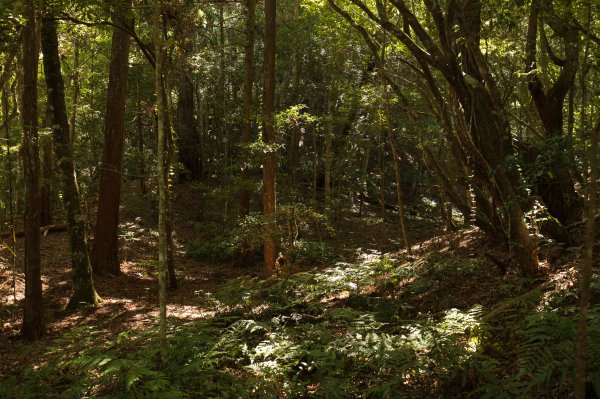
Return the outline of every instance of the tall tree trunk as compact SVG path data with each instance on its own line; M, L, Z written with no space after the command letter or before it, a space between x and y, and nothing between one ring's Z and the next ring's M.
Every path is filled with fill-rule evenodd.
M164 123L165 119L165 99L163 94L164 90L163 69L165 45L162 36L161 22L162 8L162 0L155 0L153 24L153 38L155 46L155 82L157 109L157 174L159 198L158 215L158 231L159 235L158 258L159 302L159 339L161 347L161 358L164 362L166 358L166 327L167 323L166 302L167 274L167 194L168 190L165 171L166 140Z
M136 120L137 142L137 154L138 172L140 184L140 190L142 195L146 196L146 190L145 177L146 169L144 153L144 132L143 115L144 113L141 104L141 92L140 88L141 74L141 67L138 67L136 83Z
M219 10L219 50L219 71L217 93L217 123L218 125L217 136L223 143L223 164L226 169L229 161L229 134L226 125L226 76L225 53L225 42L224 19L224 5L222 2L218 4ZM226 198L223 206L225 219L226 219L228 203Z
M174 213L171 205L173 200L169 188L177 179L176 173L172 173L172 165L176 162L177 156L177 147L171 123L172 107L171 88L170 90L169 81L166 77L164 59L162 67L163 71L163 104L164 108L163 117L165 155L164 160L164 167L163 171L166 190L165 195L166 221L167 253L167 274L168 288L173 290L178 288L175 270L175 261L174 257L175 249L173 234Z
M255 67L254 52L256 13L256 0L248 0L246 3L246 21L244 63L243 101L241 143L243 147L242 153L246 155L247 149L244 147L248 145L252 142L252 121L254 118L254 110L253 91ZM239 212L240 216L248 216L250 209L250 189L249 184L250 170L245 164L241 172L242 186L240 193L240 207Z
M329 208L331 204L331 187L333 159L333 138L334 132L333 109L333 95L330 90L327 97L327 116L325 138L325 145L324 156L325 160L324 165L324 199L326 208Z
M401 232L402 237L408 254L411 255L411 246L405 221L405 210L401 184L402 182L399 156L394 142L389 95L387 85L384 78L386 61L385 56L385 50L387 35L384 33L384 41L381 58L380 78L384 93L384 109L386 124L387 137L392 153L395 176L396 184L396 192L397 202Z
M61 71L57 32L56 20L52 15L48 15L43 18L42 25L42 47L44 71L49 103L52 110L52 133L61 182L64 206L67 214L69 240L71 252L71 262L73 274L73 293L67 306L68 309L75 309L86 304L97 305L100 300L95 290L92 277L92 271L89 257L85 225L79 198L79 191L76 179L73 161L69 127L64 92L64 83Z
M587 370L587 353L589 345L588 328L588 309L591 297L591 280L593 272L592 268L593 264L593 250L595 238L595 219L597 208L598 183L599 179L598 172L598 159L600 127L600 117L591 133L590 144L588 155L589 160L590 174L589 181L587 185L586 224L586 235L584 261L579 277L580 291L579 317L577 331L576 379L575 388L575 398L582 399L586 397Z
M378 133L378 145L377 143L378 155L377 163L378 165L377 170L380 178L379 181L380 206L381 216L384 223L386 218L385 182L384 157L385 152L382 138L383 134L380 130Z
M317 202L318 171L319 169L319 151L317 147L318 142L317 137L317 131L313 127L312 132L312 140L313 154L312 177L312 194L311 199L315 206Z
M387 88L384 87L384 100L385 106L387 139L391 149L392 153L395 176L396 188L396 194L401 234L408 254L411 254L411 246L405 220L405 209L402 191L402 182L399 155L394 142L393 131L391 123L391 119L389 105L389 99L387 95Z
M294 190L298 190L300 151L301 131L300 126L293 126L291 130L290 139L290 171L292 187ZM298 105L300 98L300 88L302 69L302 59L301 52L299 48L299 44L295 44L293 51L293 75L292 82L291 105ZM293 7L292 16L294 20L298 20L301 12L301 5L300 0L294 0Z
M36 11L33 0L22 0L25 22L22 32L22 54L23 76L21 108L23 135L21 152L23 157L23 166L25 178L25 211L24 216L25 238L25 294L23 323L21 333L24 338L30 340L36 340L44 335L45 329L43 314L40 250L40 214L39 207L40 203L39 180L40 173L38 140L37 105L38 92L37 87L38 66L39 50L36 32Z
M13 301L17 302L16 291L17 259L16 254L16 241L15 236L13 200L14 196L13 168L11 149L11 136L9 126L11 118L9 114L9 103L7 91L4 83L0 82L1 86L2 96L3 129L5 134L6 152L6 156L4 159L4 169L7 173L7 184L8 188L7 192L8 196L7 200L8 204L8 218L10 237L9 241L10 245L9 247L12 253L12 281ZM16 104L14 104L14 109L17 109Z
M120 263L118 257L118 234L120 195L122 176L122 165L125 123L125 104L127 92L127 81L130 43L130 37L121 27L132 25L131 0L121 0L115 4L112 21L120 27L113 27L109 79L105 120L104 144L100 175L98 207L91 257L94 272L100 274L106 273L113 274L120 274Z
M200 146L200 139L198 133L194 116L195 107L194 102L194 87L192 82L186 74L182 73L179 78L179 88L176 115L179 157L182 164L189 173L183 177L192 180L199 178L201 174L201 163L199 150Z
M41 219L40 221L41 225L47 225L52 224L52 183L53 169L52 146L52 140L48 137L44 137L40 140L42 144L42 153L43 163L42 172L41 197L40 212L41 210Z
M79 79L79 69L80 65L79 58L79 39L76 35L73 42L73 67L71 81L72 87L71 100L72 106L72 110L69 122L70 130L70 141L71 147L73 150L75 139L76 129L77 115L79 104L79 96L80 92Z
M265 218L264 263L264 270L266 277L274 274L277 255L275 237L275 223L272 219L276 209L276 190L275 186L276 174L276 153L273 147L275 143L274 117L275 103L275 70L276 40L276 0L265 0L264 76L264 104L263 141L269 147L265 155L263 163L263 213Z

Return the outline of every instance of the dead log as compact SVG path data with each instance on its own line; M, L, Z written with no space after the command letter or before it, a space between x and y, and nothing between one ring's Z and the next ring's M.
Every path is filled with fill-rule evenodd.
M62 223L58 224L53 224L40 227L40 234L45 236L49 233L57 232L66 231L68 226L67 223ZM12 234L11 230L10 231L0 233L0 238L9 238ZM15 237L21 237L25 234L24 230L20 230L15 232Z

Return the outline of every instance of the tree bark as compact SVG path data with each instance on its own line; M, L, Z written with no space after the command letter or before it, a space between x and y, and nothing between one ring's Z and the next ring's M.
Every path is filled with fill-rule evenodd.
M161 348L161 357L162 361L166 361L166 332L167 324L166 301L167 275L167 201L167 192L168 188L166 179L165 168L166 142L164 122L165 120L165 99L163 94L164 90L163 67L165 46L162 36L161 22L162 8L162 0L155 0L153 23L153 38L155 46L155 82L157 109L157 131L158 135L157 140L157 174L159 199L158 214L158 231L159 235L158 258L159 302L159 337Z
M138 67L136 83L136 122L137 144L137 171L140 184L140 190L142 195L146 196L146 190L145 177L146 169L144 151L144 130L143 115L144 113L141 104L141 91L140 87L141 75L141 67Z
M21 335L27 340L36 340L44 336L45 330L43 314L39 228L40 224L40 213L39 208L40 202L39 179L40 172L38 138L37 107L38 92L37 85L39 50L36 34L36 10L33 0L22 0L23 10L25 21L22 31L22 55L23 75L21 109L23 133L21 153L23 157L23 166L25 178L25 210L24 214L25 240L24 267L25 265L25 292L23 324L21 330Z
M86 304L97 305L99 301L93 282L84 220L79 197L79 191L76 179L73 161L69 126L65 100L64 83L61 71L58 43L56 19L51 15L45 15L42 22L42 47L44 71L49 103L52 113L52 134L56 156L60 173L63 202L67 215L69 240L71 252L71 260L73 284L73 293L66 308L72 310Z
M276 208L276 190L275 186L276 172L276 154L274 149L275 139L274 121L275 99L275 77L276 35L276 0L265 0L264 76L264 103L263 140L264 144L270 147L266 151L263 163L263 213L265 218L264 263L264 270L266 277L274 274L277 255L275 236L275 224L273 219Z
M41 202L40 207L41 213L41 217L40 221L41 225L48 225L52 223L52 183L53 169L52 146L52 140L47 137L41 139L42 145L42 154L43 162L42 173L41 196Z
M79 70L80 66L79 55L79 38L76 36L73 41L73 68L71 80L72 87L71 100L72 106L72 110L69 121L70 131L70 140L71 148L73 148L75 140L77 116L79 105L79 97L80 93L79 76L80 71Z
M586 235L584 261L579 277L580 292L579 317L577 329L576 379L575 384L575 398L582 399L586 397L587 372L587 353L589 345L588 328L588 309L591 298L591 280L593 273L593 252L595 237L595 215L597 210L598 178L598 161L600 126L600 117L591 133L590 144L588 155L590 170L590 177L587 186L586 225Z
M118 236L120 193L122 178L122 163L125 132L125 104L127 92L127 82L130 40L130 35L118 27L114 27L112 35L111 56L105 121L104 146L100 172L100 180L97 217L91 254L91 259L94 272L98 274L121 274L120 263L118 257ZM112 18L114 24L127 27L133 24L131 14L131 0L122 0L116 3Z

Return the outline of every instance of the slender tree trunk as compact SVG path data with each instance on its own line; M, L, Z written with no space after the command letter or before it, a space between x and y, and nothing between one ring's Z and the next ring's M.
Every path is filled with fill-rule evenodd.
M163 59L163 104L164 108L163 119L165 147L166 152L164 162L164 178L166 190L165 197L166 219L167 255L167 276L168 288L174 290L178 288L178 284L176 278L174 257L175 249L173 237L173 226L174 216L172 206L173 199L169 188L174 182L178 180L175 173L172 174L172 166L176 161L177 157L177 147L171 123L172 105L171 90L169 84L169 80L164 77L166 75L165 71L164 58Z
M226 124L226 78L225 55L225 43L224 20L224 5L222 2L218 4L219 10L219 71L217 92L218 110L217 117L218 129L218 137L223 143L223 158L225 169L228 165L229 159L229 135L227 131ZM227 208L227 200L225 200L223 208L226 220Z
M48 95L48 99L52 112L52 133L54 144L54 148L58 162L64 205L67 215L69 240L71 252L71 262L73 274L73 294L67 306L68 309L75 309L85 304L98 305L99 298L95 290L92 277L92 271L89 257L85 225L79 198L79 193L73 161L69 127L64 92L64 83L61 71L56 21L52 15L47 15L42 22L42 47L44 71Z
M42 173L41 196L41 202L40 206L41 214L41 225L47 225L52 224L52 183L53 169L52 146L52 141L49 137L45 137L40 140L42 143L42 154L43 162Z
M324 183L324 199L326 208L329 208L331 204L331 180L333 160L333 133L334 128L333 115L333 101L332 96L334 95L330 92L327 97L327 117L325 137L325 151L324 158L325 156Z
M369 138L365 143L363 150L364 155L362 160L362 164L360 168L360 180L359 193L358 197L360 206L359 207L359 217L362 217L365 206L365 199L368 195L368 169L370 161L371 152L372 146L372 142ZM331 158L335 157L332 153Z
M40 214L39 207L40 203L39 180L40 171L39 158L37 113L37 84L39 49L36 34L36 11L33 0L22 0L25 22L22 32L23 75L21 112L23 129L23 135L21 152L23 156L23 166L25 178L25 211L24 215L25 237L25 294L23 323L21 333L24 338L30 340L36 340L44 335L45 329L43 314L40 250Z
M293 126L291 130L290 157L290 171L292 187L294 190L298 190L300 150L301 131L300 126ZM291 101L292 105L298 105L300 98L300 88L302 68L302 58L298 43L296 44L293 51L293 71L292 86ZM293 4L293 19L297 21L300 16L301 10L300 0L295 0Z
M176 113L176 125L178 140L179 159L189 174L183 176L184 179L191 180L197 179L201 173L201 167L199 149L199 137L194 116L195 105L194 104L194 88L192 83L186 74L182 73L179 77L179 88Z
M402 185L401 172L399 159L399 155L396 148L393 135L389 95L386 82L384 78L385 74L385 50L386 36L384 33L384 46L382 51L380 77L384 93L384 110L386 122L386 127L387 137L392 153L395 176L396 184L396 192L398 211L402 237L408 254L411 255L411 246L407 230L405 219L405 209L402 191Z
M6 88L3 83L1 88L2 92L3 129L5 134L6 150L6 155L4 165L7 175L8 197L6 202L8 202L8 217L10 238L9 241L12 254L12 280L13 300L15 304L17 300L16 293L17 257L16 256L16 241L15 234L13 200L14 196L13 168L11 149L11 141L9 125L10 121L8 96ZM16 104L14 106L17 110Z
M114 27L112 35L111 57L105 121L104 146L101 166L97 217L91 256L92 265L95 273L100 274L121 274L120 265L118 257L118 234L120 195L122 176L122 164L124 140L125 118L125 100L126 102L130 38L128 34L118 27ZM114 23L123 26L132 24L130 0L122 0L116 3L112 19Z
M402 181L399 157L394 140L391 122L389 106L387 95L386 92L384 102L386 103L385 107L388 143L389 143L392 153L395 176L396 190L396 194L400 226L403 240L408 254L411 254L411 246L405 220L405 209L402 191ZM384 91L387 92L387 91L384 87Z
M385 188L385 182L384 159L384 154L385 154L382 137L384 133L380 131L378 134L378 142L377 146L378 152L378 157L377 161L378 165L378 172L380 176L379 184L380 206L381 216L383 221L385 222L386 216Z
M598 183L599 179L598 172L598 161L600 126L600 117L591 133L589 152L588 153L590 172L590 177L587 186L586 229L586 235L584 261L579 277L580 291L579 317L577 329L576 381L575 386L575 397L578 399L586 398L587 368L587 353L589 345L588 328L588 309L591 297L591 280L593 272L592 268L593 264L593 250L595 238L595 219L597 208L597 203Z
M242 124L241 141L242 146L248 146L252 141L252 121L254 117L254 110L253 91L255 67L254 54L255 31L256 15L256 0L248 0L246 3L246 25L245 30L246 39L244 57L244 72ZM242 188L240 191L240 207L239 212L240 216L248 216L250 209L250 191L249 184L250 170L246 165L241 170ZM246 154L246 148L243 148L243 153Z
M274 116L275 104L275 77L276 35L276 0L265 0L264 74L264 105L263 140L266 145L271 146L275 144ZM275 271L275 264L277 255L275 237L275 224L272 220L276 209L276 190L275 186L276 174L276 154L274 148L269 148L265 155L263 163L263 212L265 219L264 266L264 271L267 276L273 275Z
M167 275L167 196L166 194L168 189L166 179L165 169L166 141L164 124L165 116L163 69L165 45L162 36L161 22L162 6L162 0L155 0L154 10L153 33L153 38L155 45L155 83L157 107L157 130L158 134L157 141L157 172L159 198L158 215L158 229L159 235L158 258L159 302L159 339L161 347L161 360L166 361L166 330L167 324L166 301Z
M319 162L319 152L317 146L317 134L316 129L313 128L312 135L313 157L312 180L312 201L316 206L317 200L317 193Z
M78 101L79 101L80 88L79 83L79 70L80 66L79 59L79 38L75 36L73 43L73 51L74 55L73 60L73 68L71 80L72 86L71 100L72 106L72 110L69 122L70 130L70 143L72 150L74 147L75 137L78 107L79 105Z
M140 88L141 74L141 66L138 66L138 70L136 82L136 120L137 142L137 150L138 172L140 184L140 191L145 197L146 193L145 177L146 169L144 153L144 136L143 113L141 102L141 92Z

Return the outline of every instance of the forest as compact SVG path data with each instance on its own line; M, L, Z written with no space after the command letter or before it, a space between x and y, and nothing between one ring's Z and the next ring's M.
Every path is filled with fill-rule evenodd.
M391 398L600 398L599 154L600 114L600 1L591 0L0 0L0 398Z

